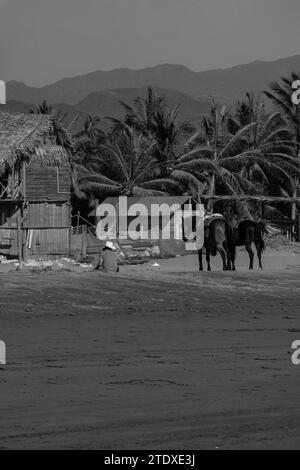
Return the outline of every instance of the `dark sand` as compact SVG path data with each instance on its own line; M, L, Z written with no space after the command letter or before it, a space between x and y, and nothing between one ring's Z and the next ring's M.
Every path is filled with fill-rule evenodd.
M292 341L300 339L299 256L291 253L273 252L265 256L266 272L248 273L246 256L240 256L238 273L217 272L198 274L195 256L162 262L160 269L147 266L123 268L121 274L109 277L98 273L1 273L0 339L7 342L7 367L0 369L0 449L104 448L109 449L300 449L300 367L292 366L290 352Z

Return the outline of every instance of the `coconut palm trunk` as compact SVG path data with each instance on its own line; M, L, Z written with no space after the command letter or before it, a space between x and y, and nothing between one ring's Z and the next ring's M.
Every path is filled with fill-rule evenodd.
M214 197L216 194L216 176L214 172L213 174L210 183L209 195L210 197ZM208 204L208 208L209 212L211 212L213 211L215 202L214 199L210 199Z

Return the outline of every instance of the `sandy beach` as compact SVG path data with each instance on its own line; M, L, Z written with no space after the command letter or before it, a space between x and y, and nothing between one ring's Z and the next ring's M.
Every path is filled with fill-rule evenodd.
M299 314L300 256L291 250L268 250L264 258L265 271L248 272L248 259L244 253L239 253L237 273L221 272L220 258L213 260L213 273L197 272L197 255L157 262L161 265L153 268L153 262L145 265L122 267L120 275L108 276L95 272L8 272L0 274L2 293L0 303L0 338L7 344L7 365L0 368L1 403L0 448L9 449L300 449L300 367L292 366L290 353L292 342L300 338Z

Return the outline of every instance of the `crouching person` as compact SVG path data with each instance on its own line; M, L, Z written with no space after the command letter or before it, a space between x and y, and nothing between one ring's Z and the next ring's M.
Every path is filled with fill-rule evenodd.
M103 250L99 255L99 262L97 268L96 266L96 270L100 270L107 273L115 273L119 272L118 261L116 253L115 254L116 249L113 243L109 241L107 241L105 246Z

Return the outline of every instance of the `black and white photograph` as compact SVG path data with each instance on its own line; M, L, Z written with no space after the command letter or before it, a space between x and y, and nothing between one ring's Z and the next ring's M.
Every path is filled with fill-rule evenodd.
M300 3L293 0L0 0L0 450L99 450L101 465L136 468L158 465L200 469L200 451L255 450L300 450Z

